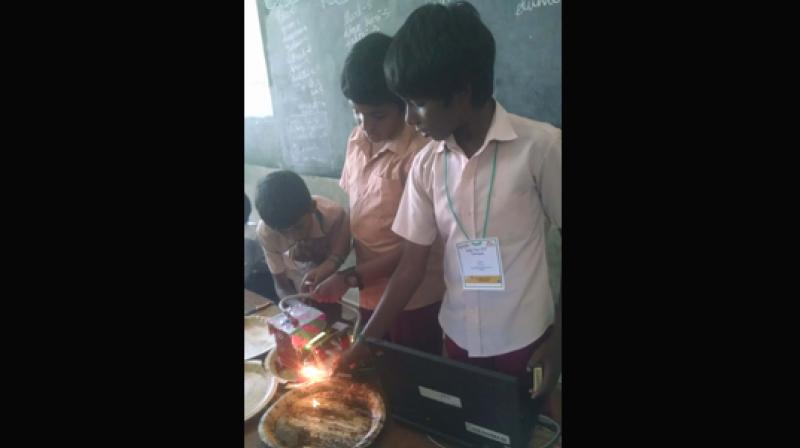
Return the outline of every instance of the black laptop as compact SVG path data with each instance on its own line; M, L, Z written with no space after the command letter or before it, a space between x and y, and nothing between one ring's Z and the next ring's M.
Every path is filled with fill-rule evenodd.
M367 338L371 349L375 355L375 365L388 410L392 418L431 435L436 439L463 447L480 448L528 448L536 419L535 404L515 377L422 352L382 340Z

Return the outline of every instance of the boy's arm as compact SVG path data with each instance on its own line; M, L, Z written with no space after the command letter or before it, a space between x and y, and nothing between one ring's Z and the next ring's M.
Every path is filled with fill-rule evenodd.
M257 233L258 239L264 253L266 263L274 282L276 293L280 299L288 295L293 295L297 293L296 289L292 281L287 276L282 254L276 251L276 244L272 236L268 236L266 228L263 222L259 222Z
M350 239L350 228L349 217L347 213L343 211L342 212L332 226L330 230L331 238L331 252L326 260L317 267L304 276L301 288L305 292L313 291L319 283L326 279L337 270L349 253L351 244Z
M334 271L340 266L350 253L351 247L351 236L349 214L344 210L339 219L334 225L332 231L334 235L333 241L331 247L331 255L337 259L331 261L337 261Z
M431 246L419 245L406 240L404 243L401 261L390 280L378 306L363 331L365 337L382 338L388 331L395 318L406 306L424 277Z
M276 292L281 299L287 296L298 294L293 283L284 272L279 274L272 274L274 280Z
M398 248L366 262L356 265L356 271L361 277L365 283L389 276L393 273L399 262L403 253L402 246Z
M537 164L534 172L539 195L547 218L559 228L559 233L563 241L562 212L562 147L561 132L558 131L547 145L541 163ZM541 388L537 391L532 391L532 397L546 396L554 389L561 373L562 323L563 292L564 286L562 267L562 279L559 290L559 298L556 304L554 321L550 335L531 356L527 366L529 371L537 367L542 367L542 381Z
M555 389L558 379L561 374L562 362L562 316L563 296L562 292L564 287L563 276L563 268L562 275L561 285L559 289L559 301L556 303L554 321L551 333L548 337L532 355L527 365L528 371L531 371L538 366L542 367L542 380L541 388L537 391L530 390L532 398L549 395ZM559 233L563 240L563 229L559 229Z
M336 370L351 370L369 354L365 343L361 341L361 336L380 338L388 331L395 319L411 299L418 286L424 277L431 246L418 245L409 241L405 241L400 262L393 274L385 291L378 305L364 329L357 343L349 349L337 360Z
M386 253L378 257L356 265L355 270L362 282L366 285L378 279L390 276L397 266L402 254L402 246L397 249ZM330 301L337 300L350 288L347 284L343 275L332 275L318 285L314 291L314 297L324 301Z

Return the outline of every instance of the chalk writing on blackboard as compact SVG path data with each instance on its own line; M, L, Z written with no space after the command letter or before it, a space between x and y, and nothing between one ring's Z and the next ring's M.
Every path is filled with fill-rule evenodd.
M349 0L321 0L321 1L323 8L329 6L333 6L342 5L346 4Z
M260 127L258 138L249 138L252 144L268 132L269 163L307 174L339 177L344 155L343 148L354 124L351 110L341 95L339 85L342 67L348 52L357 41L372 32L395 33L414 9L426 3L455 4L456 0L257 0L264 14L264 4L274 7L264 16L270 79L273 83L275 115L269 126ZM495 70L495 96L509 112L560 126L561 119L561 0L470 0L494 34L497 47Z
M287 109L284 124L284 132L289 138L289 154L292 159L302 156L308 161L308 154L317 151L320 140L329 138L329 126L323 85L318 76L318 69L313 62L311 40L309 36L309 26L300 22L295 11L289 8L279 8L276 14L282 42L286 52L286 60L288 68L288 79L295 92L302 95L302 101L295 97L286 101Z
M520 16L526 12L532 11L536 8L548 6L552 6L561 2L561 0L520 0L516 7L515 15Z
M297 4L299 0L264 0L264 3L267 9L284 8L290 8L296 4Z
M290 118L286 123L287 136L289 135L295 140L310 140L318 138L321 135L327 134L328 125L327 121L326 104L322 101L318 100L311 103L302 103L298 105L298 110L292 114Z
M355 8L351 10L345 10L344 15L344 39L345 47L349 49L351 47L362 38L368 34L381 31L381 24L389 17L390 13L388 8L373 9L371 0L364 4L357 4Z

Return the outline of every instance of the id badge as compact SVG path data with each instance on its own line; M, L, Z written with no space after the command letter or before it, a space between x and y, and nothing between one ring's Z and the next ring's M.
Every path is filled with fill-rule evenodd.
M500 252L499 240L495 238L487 238L463 241L456 244L463 286L464 290L505 290L505 283Z

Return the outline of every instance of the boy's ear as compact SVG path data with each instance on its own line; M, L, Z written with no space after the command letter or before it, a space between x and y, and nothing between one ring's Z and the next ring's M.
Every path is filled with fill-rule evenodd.
M309 212L313 213L317 208L317 204L316 199L312 198L310 205L310 207Z

